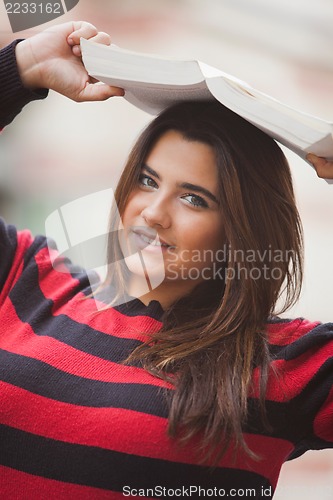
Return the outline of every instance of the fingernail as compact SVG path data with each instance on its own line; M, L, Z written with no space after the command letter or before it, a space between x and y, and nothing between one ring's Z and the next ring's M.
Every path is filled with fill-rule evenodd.
M69 45L73 46L74 44L74 42L72 38L68 38L67 40Z
M78 57L82 55L81 47L78 45L76 45L76 46L72 48L72 50L74 54L74 55Z

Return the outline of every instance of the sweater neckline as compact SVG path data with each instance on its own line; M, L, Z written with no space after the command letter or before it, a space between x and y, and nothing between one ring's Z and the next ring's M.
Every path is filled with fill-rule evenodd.
M128 296L128 301L124 302L125 303L117 307L121 309L125 309L127 313L135 315L139 315L148 316L160 321L164 312L164 311L159 301L155 300L151 300L148 304L144 304L139 298Z
M126 314L130 316L148 316L160 321L164 312L160 302L155 299L151 300L147 305L142 302L139 298L125 294L121 303L113 306L112 307L122 313ZM110 285L97 292L96 297L107 305L108 304L112 304L112 300L116 295L114 287Z

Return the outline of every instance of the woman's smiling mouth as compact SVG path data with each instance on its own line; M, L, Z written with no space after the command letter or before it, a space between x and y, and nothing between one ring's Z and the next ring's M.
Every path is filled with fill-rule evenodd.
M148 249L148 247L154 247L154 251L160 249L164 251L169 248L175 248L163 240L159 237L156 231L152 232L143 228L137 228L132 230L133 235L134 233L135 241L137 246L143 249ZM149 249L153 250L152 248Z

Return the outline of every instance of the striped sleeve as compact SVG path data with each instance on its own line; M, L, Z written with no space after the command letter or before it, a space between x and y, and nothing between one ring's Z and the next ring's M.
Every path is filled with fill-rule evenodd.
M288 420L286 424L295 447L289 458L293 459L301 455L308 450L317 450L327 448L333 448L333 323L315 323L302 319L298 319L284 325L275 326L271 339L274 358L273 365L280 374L277 382L272 385L267 398L284 405Z
M34 239L29 231L22 231L18 232L14 226L8 225L0 218L0 307L19 278L23 271L28 254L32 255L37 252L38 248L46 245L46 238L38 238Z
M23 40L15 40L14 42L0 50L0 131L7 125L12 122L16 115L19 114L23 107L31 101L45 98L48 94L48 89L39 89L35 91L31 91L23 86L16 63L15 50L16 44Z
M333 448L333 323L328 324L319 324L311 334L316 338L317 336L320 340L319 346L314 348L311 356L315 362L318 358L319 365L313 380L313 398L314 404L319 406L313 421L313 435L310 433L310 445L311 449L320 449L328 447Z

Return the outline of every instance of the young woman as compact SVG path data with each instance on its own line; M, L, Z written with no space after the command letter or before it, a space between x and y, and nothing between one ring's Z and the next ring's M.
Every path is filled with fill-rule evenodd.
M272 139L215 101L175 105L158 116L140 136L129 157L115 195L119 217L112 216L107 261L112 262L106 280L92 293L91 276L59 258L53 266L55 249L45 239L0 223L0 402L0 490L3 498L57 498L192 497L272 498L282 464L310 449L333 448L333 327L329 324L312 323L303 319L281 320L275 314L281 291L285 290L284 310L297 299L302 279L302 234L288 164L279 147ZM86 23L67 23L0 51L0 127L9 123L27 102L46 96L48 87L76 100L100 100L123 93L120 89L93 85L81 64L78 44L80 36L109 44L109 37ZM158 284L146 291L143 285L157 277ZM96 314L95 300L102 306Z

